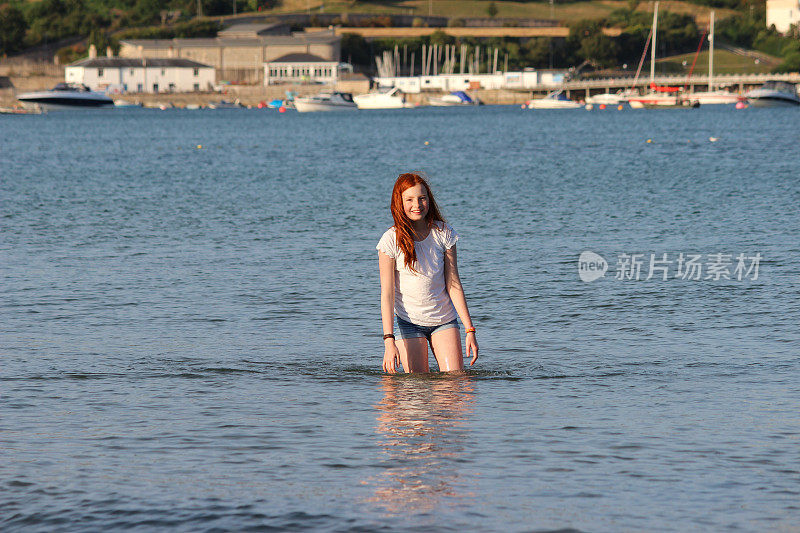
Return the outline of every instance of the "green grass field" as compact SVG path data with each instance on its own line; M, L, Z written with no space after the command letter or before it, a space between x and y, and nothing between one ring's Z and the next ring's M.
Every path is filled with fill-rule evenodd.
M427 15L443 16L459 18L474 17L486 17L490 0L389 0L361 1L339 0L284 0L275 8L260 13L306 12L311 14L322 13L357 13ZM583 19L595 19L607 16L611 11L628 6L628 2L623 0L595 0L591 1L560 4L556 2L552 13L555 18L565 23ZM503 18L530 18L547 19L551 18L551 10L548 2L530 2L494 1L498 11L496 17ZM661 4L661 10L693 15L700 24L708 21L709 8L678 0L663 0ZM736 12L728 9L715 9L717 21ZM648 2L641 2L637 9L641 11L651 12L653 6Z
M716 49L714 56L714 74L735 74L752 73L757 74L770 72L781 60L773 57L771 61L760 61L756 63L753 58L735 54L726 50ZM661 59L656 61L658 71L659 65L665 65L670 72L682 72L688 74L695 54L691 53ZM695 75L706 75L708 71L708 51L702 51L699 55L694 70Z

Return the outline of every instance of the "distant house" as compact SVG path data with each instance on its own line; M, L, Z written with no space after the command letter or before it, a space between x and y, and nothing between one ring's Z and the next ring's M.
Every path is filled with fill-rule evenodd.
M766 24L768 28L774 24L776 30L782 33L787 33L792 25L798 25L800 22L800 0L767 0L766 5Z
M213 38L140 39L120 40L120 57L139 58L166 58L171 57L189 59L213 66L217 71L217 80L223 80L257 84L263 82L264 64L286 55L295 53L312 54L330 61L339 61L341 52L341 36L337 36L333 30L291 33L285 24L237 24L219 32L218 36Z
M298 53L284 55L264 64L264 84L268 85L280 83L335 83L339 77L339 62L326 59L312 54Z
M213 90L215 82L214 67L189 60L177 58L140 59L113 57L90 57L70 64L65 69L65 82L84 83L93 90L123 93L129 92L148 93L207 91Z

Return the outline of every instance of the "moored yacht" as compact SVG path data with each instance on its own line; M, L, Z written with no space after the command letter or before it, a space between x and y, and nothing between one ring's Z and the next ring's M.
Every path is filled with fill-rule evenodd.
M789 106L800 105L800 99L797 93L796 85L785 81L770 80L766 82L759 88L753 90L746 94L746 97L754 107Z
M91 91L86 85L73 83L60 83L50 90L19 94L16 98L26 106L37 105L46 110L88 108L113 107L114 103L112 99L103 93Z
M452 93L436 97L429 97L428 100L429 105L442 107L461 106L467 105L471 106L476 105L481 105L479 100L471 98L465 91L454 91Z
M296 97L293 101L298 112L336 111L345 110L357 110L358 108L350 93L334 92L329 93L321 93L317 95L309 97Z
M394 87L387 91L374 92L358 95L353 98L359 109L395 109L407 107L405 103L405 99L399 88Z
M564 94L562 90L558 90L550 93L546 97L530 100L527 104L527 109L575 109L583 107L581 103L571 100Z

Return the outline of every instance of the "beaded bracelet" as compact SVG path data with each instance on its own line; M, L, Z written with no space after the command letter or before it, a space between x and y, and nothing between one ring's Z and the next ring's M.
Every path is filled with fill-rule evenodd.
M475 333L476 331L477 330L473 327L469 327L471 328L466 329L466 333Z

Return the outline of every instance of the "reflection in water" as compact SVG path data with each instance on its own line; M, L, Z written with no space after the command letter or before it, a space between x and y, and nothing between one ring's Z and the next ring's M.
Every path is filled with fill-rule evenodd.
M444 499L471 496L457 490L460 462L465 462L464 453L469 430L464 423L472 413L475 396L473 381L466 375L438 377L429 375L383 376L380 386L385 396L376 406L378 413L376 428L381 438L379 445L384 449L384 458L387 468L373 483L378 485L370 501L379 503L389 513L425 512L434 508Z

